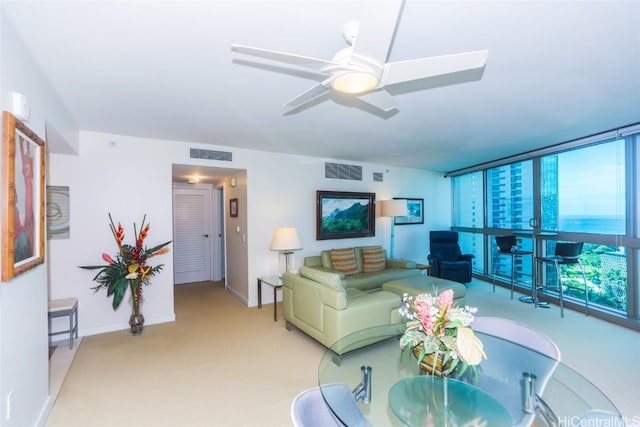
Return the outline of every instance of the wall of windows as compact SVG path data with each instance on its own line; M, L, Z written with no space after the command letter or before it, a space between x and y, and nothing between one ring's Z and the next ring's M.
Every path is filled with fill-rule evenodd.
M511 260L497 258L496 235L517 234L519 248L533 250L539 256L553 255L556 241L584 242L581 260L585 268L586 284L578 271L566 271L561 280L567 307L583 310L588 295L589 313L640 329L638 276L639 272L640 220L637 209L640 188L638 142L640 138L640 125L620 131L556 146L491 165L479 171L477 165L472 172L459 171L452 173L453 229L460 231L460 240L464 253L474 253L474 275L492 279L494 271L506 280L511 274ZM530 293L533 273L531 257L519 257L514 273L523 293ZM556 280L551 270L544 269L545 280L551 284ZM557 290L548 288L545 296L552 300L557 297Z

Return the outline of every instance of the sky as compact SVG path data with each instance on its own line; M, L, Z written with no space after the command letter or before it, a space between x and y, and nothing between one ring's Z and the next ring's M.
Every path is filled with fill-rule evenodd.
M625 170L624 159L624 140L619 140L614 142L558 154L560 191L560 216L575 215L624 215L625 211L624 174Z

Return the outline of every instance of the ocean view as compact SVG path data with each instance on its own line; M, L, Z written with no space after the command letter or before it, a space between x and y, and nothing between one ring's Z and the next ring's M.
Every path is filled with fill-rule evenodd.
M611 215L604 215L600 216L593 216L589 217L579 216L561 216L559 219L559 230L561 231L590 233L613 234L625 234L625 221L623 217Z

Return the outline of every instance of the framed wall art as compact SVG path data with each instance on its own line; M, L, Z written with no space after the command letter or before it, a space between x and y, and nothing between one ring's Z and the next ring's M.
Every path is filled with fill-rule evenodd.
M236 198L232 198L234 199L230 199L230 216L233 217L238 217L238 199Z
M375 193L340 192L324 191L317 191L316 198L316 205L317 209L316 218L317 231L316 236L317 240L369 237L375 236Z
M408 215L404 216L398 216L394 217L394 224L397 225L424 224L424 199L418 198L406 198L407 204L407 209ZM404 199L402 198L395 198L398 199Z
M7 281L44 262L45 214L45 191L44 186L45 180L44 141L10 113L5 111L3 115L2 159L2 231L2 281Z
M70 237L69 186L46 186L46 213L47 235L47 239L69 239Z

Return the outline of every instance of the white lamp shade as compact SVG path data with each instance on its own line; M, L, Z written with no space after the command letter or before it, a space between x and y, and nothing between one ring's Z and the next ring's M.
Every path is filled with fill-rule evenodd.
M291 251L303 249L302 248L300 240L297 230L293 227L280 227L275 230L270 246L270 250L279 251Z
M408 215L407 204L407 199L393 199L391 200L387 200L381 201L381 216L387 217L404 216Z

